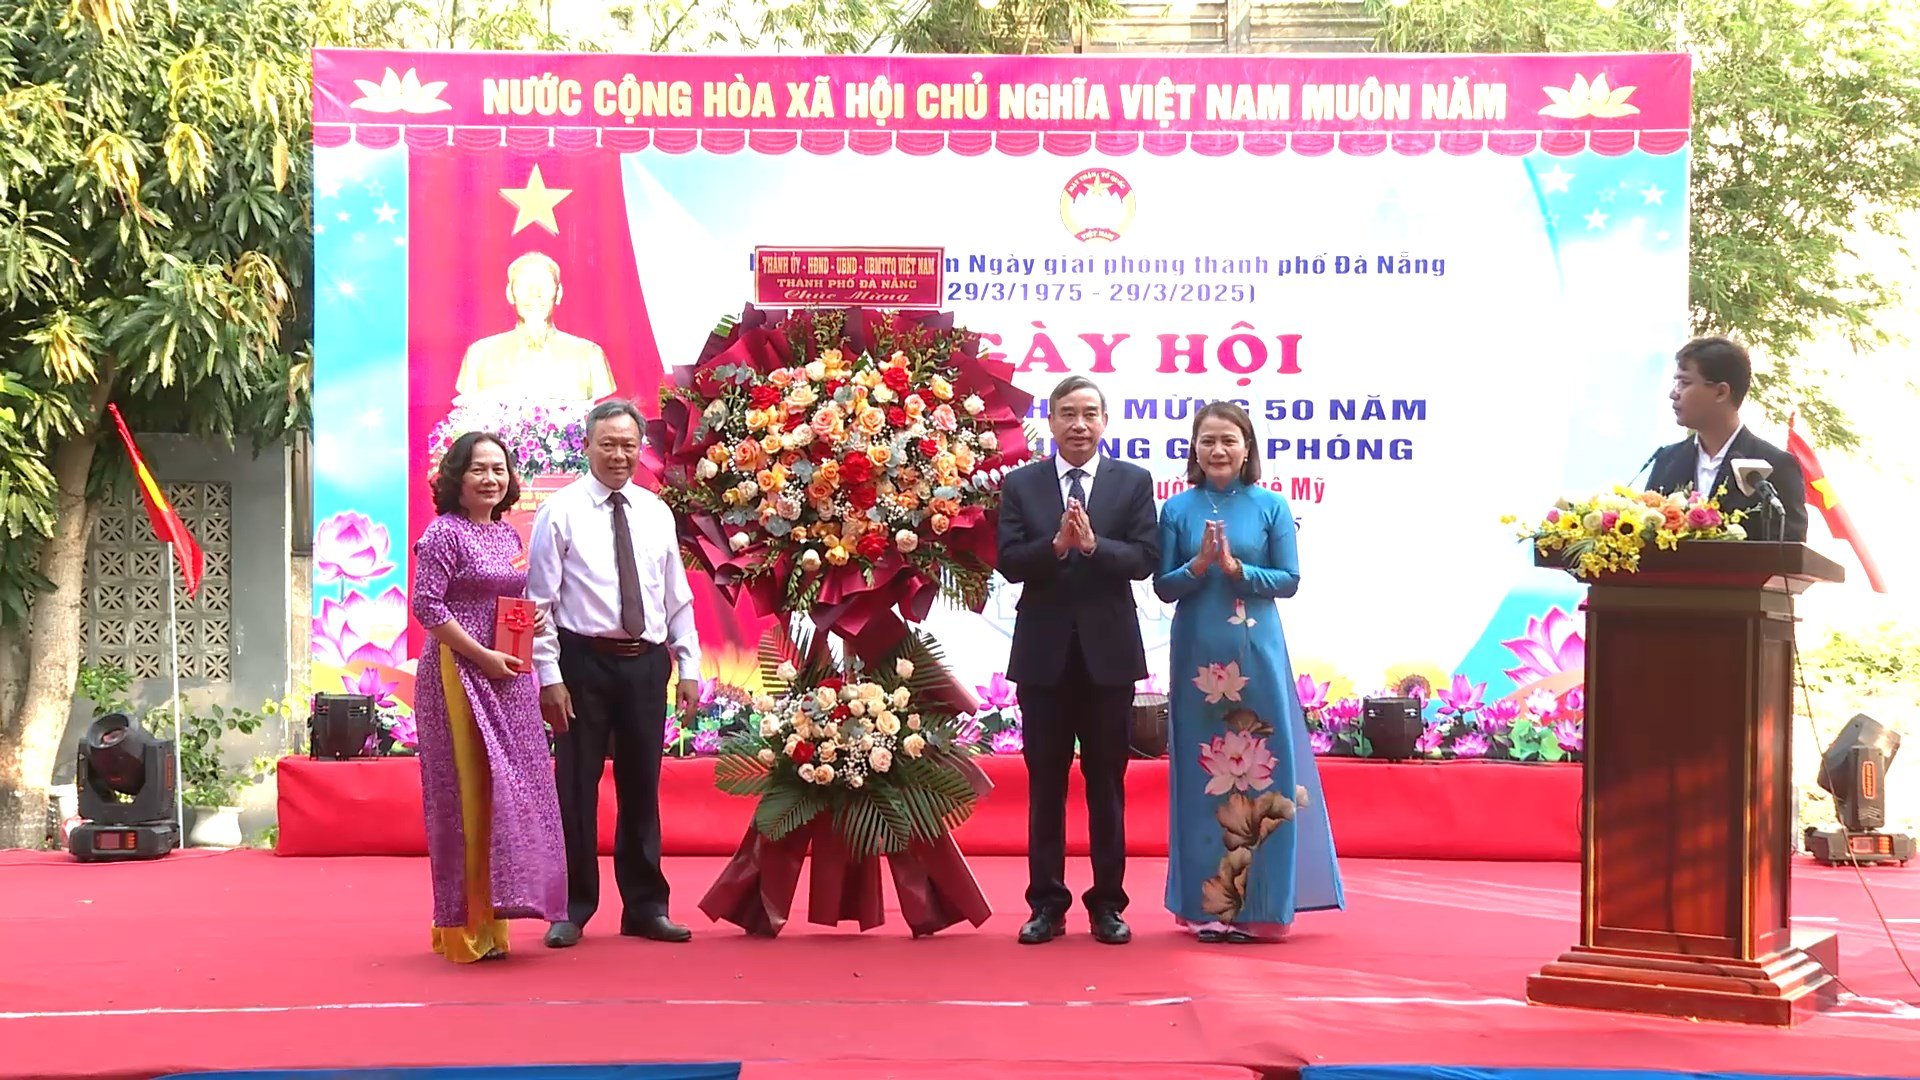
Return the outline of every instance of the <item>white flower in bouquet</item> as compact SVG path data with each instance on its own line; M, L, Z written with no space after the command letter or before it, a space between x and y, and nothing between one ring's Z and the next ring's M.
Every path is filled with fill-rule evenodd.
M801 765L798 771L798 775L803 782L816 782L818 771L814 765L810 764Z
M742 551L749 544L750 539L746 533L741 531L737 531L729 538L729 543L732 550L736 552Z
M891 736L897 735L901 728L900 721L892 712L881 712L876 721L876 726L884 735Z
M726 405L724 399L716 398L707 405L703 412L704 417L711 423L717 424L724 421L726 414Z
M884 748L875 748L870 752L868 760L871 767L875 772L885 772L889 771L893 762L891 753Z
M836 692L830 687L819 687L814 694L814 702L818 708L824 711L833 709L837 702Z
M1747 539L1747 532L1741 524L1737 523L1727 523L1724 527L1726 533L1729 538L1733 540L1743 540Z
M998 435L994 432L990 430L978 433L977 442L981 449L991 453L997 451L999 447Z
M901 553L912 553L919 546L919 536L911 530L901 529L894 536L895 545Z
M768 713L774 710L777 703L771 695L761 694L755 696L752 700L752 706L756 712Z
M791 757L803 740L802 736L797 733L788 737L784 746L784 752L786 756Z
M762 765L771 766L776 762L776 755L771 748L762 748L756 756Z
M965 411L969 416L978 416L984 409L984 401L979 395L973 394L965 398L962 404Z
M831 765L823 764L814 769L813 782L822 785L827 785L831 784L836 774Z
M717 476L720 467L711 458L702 458L696 466L696 476L702 480L710 480Z
M826 376L825 364L819 360L815 360L806 364L804 370L808 379L817 382L823 382Z
M886 695L884 689L875 683L861 683L859 687L859 697L868 703L870 707L886 701Z
M774 716L767 716L762 719L761 726L761 733L763 738L772 739L778 736L783 726L779 718Z
M851 702L861 695L857 684L843 686L839 693L839 699L844 702Z
M797 678L799 673L797 667L790 661L782 661L776 670L776 677L783 682L790 683Z
M848 777L846 782L848 787L854 789L858 789L864 787L864 777L857 774L853 774Z
M818 552L812 548L808 548L801 553L797 562L804 572L811 573L818 570L822 561Z
M866 703L862 700L856 699L848 703L849 712L856 717L863 717L866 713Z
M892 389L881 383L872 390L872 399L881 404L891 404L895 399L895 395Z
M909 757L918 758L922 755L925 747L925 741L923 737L917 734L913 734L906 737L901 744L902 749Z
M895 669L897 675L903 679L911 678L914 671L914 666L911 661L903 657L896 660Z
M906 725L909 730L916 731L920 730L922 726L922 720L920 714L911 712L908 716Z
M902 686L895 688L890 698L891 705L897 709L905 708L911 700L911 694L907 687Z

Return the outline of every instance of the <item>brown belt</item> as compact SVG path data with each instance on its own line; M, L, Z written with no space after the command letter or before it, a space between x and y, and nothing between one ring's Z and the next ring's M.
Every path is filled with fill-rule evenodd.
M643 656L657 647L654 643L641 639L584 635L561 629L558 633L562 643L580 646L599 653L627 657Z

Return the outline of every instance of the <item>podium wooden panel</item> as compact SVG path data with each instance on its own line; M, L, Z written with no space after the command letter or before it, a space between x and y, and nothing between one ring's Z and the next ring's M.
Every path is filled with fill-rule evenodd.
M1837 953L1831 933L1796 938L1790 928L1790 867L1794 805L1790 761L1794 669L1792 597L1818 581L1842 581L1843 569L1799 543L1690 542L1673 551L1644 553L1640 572L1596 579L1586 602L1586 714L1580 942L1528 979L1527 1000L1543 1004L1787 1026L1835 998ZM1550 556L1539 565L1565 569Z

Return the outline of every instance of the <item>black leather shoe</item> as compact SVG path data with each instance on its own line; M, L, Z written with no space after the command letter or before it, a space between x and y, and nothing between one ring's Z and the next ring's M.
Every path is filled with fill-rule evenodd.
M581 940L582 932L578 926L570 922L561 921L551 924L545 935L544 942L547 948L566 948L574 946Z
M1104 944L1121 945L1129 943L1132 938L1131 930L1117 912L1101 912L1091 915L1092 934L1097 941Z
M693 935L689 927L673 922L664 915L659 915L630 920L623 919L620 932L624 936L639 937L661 942L678 943L690 941Z
M1045 943L1063 935L1065 931L1064 918L1036 912L1020 929L1018 939L1020 943L1029 945Z

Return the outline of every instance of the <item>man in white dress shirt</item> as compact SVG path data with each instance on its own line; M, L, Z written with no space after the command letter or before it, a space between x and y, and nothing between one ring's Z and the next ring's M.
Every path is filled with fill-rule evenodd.
M680 556L674 517L663 501L631 481L641 446L641 417L629 401L610 400L593 407L585 424L590 473L550 497L538 513L531 533L527 593L547 616L535 640L534 657L544 718L557 735L556 773L568 872L568 920L552 924L544 940L550 948L576 944L599 903L596 812L599 783L611 748L618 810L614 841L615 875L623 906L620 933L659 941L685 942L692 931L668 918L669 887L660 867L659 787L668 683L678 669L677 696L682 717L689 717L697 701L700 660L692 597Z

